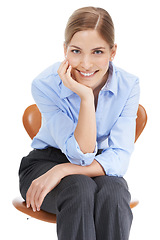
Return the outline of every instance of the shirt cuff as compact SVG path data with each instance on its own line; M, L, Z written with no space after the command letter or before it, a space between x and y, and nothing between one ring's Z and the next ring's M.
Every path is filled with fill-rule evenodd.
M69 161L74 164L84 166L90 165L93 161L97 152L97 141L96 144L95 149L93 153L86 153L84 154L81 150L73 134L68 140L66 144L66 155Z
M126 153L124 156L124 153L122 158L117 153L111 149L108 149L108 151L105 151L105 150L100 154L95 157L95 160L100 163L100 164L103 168L106 174L106 175L111 176L123 177L127 170L129 161L129 157ZM124 159L122 160L120 159Z

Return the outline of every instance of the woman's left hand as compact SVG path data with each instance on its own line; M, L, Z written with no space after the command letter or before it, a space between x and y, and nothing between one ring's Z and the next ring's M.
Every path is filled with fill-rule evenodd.
M26 204L28 209L31 206L34 212L37 210L38 212L46 195L54 188L58 185L63 177L62 175L62 171L60 171L59 165L58 165L54 167L41 176L34 180L31 184L27 192L26 197Z

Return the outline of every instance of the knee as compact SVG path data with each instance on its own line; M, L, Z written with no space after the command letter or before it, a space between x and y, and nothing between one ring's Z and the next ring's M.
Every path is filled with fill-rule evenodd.
M94 181L89 177L84 175L80 175L76 174L78 175L71 175L66 177L62 180L60 184L61 186L61 190L58 196L58 200L57 201L60 208L65 205L66 206L75 207L73 206L78 206L78 207L87 205L88 206L94 205L94 201L95 195L97 188L97 186Z
M67 190L68 188L68 193L69 193L74 196L78 199L80 200L81 198L83 199L90 198L94 197L94 195L96 191L96 187L97 187L95 183L90 177L84 175L80 175L76 174L78 175L71 175L65 178L67 179L64 180L68 181L68 185Z
M98 192L97 197L100 199L108 203L108 205L115 205L115 207L118 205L126 204L127 202L129 205L130 201L130 195L126 181L122 178L108 176L104 176L104 178L98 180Z

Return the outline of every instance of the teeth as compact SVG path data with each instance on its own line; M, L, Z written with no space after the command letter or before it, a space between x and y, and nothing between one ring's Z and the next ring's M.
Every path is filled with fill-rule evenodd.
M96 72L91 73L87 73L79 72L84 76L90 76L94 74Z

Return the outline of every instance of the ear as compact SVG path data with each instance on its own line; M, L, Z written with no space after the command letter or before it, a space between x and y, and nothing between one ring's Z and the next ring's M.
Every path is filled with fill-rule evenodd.
M110 61L113 61L115 57L117 50L117 44L114 44L114 45L111 50L110 59Z
M64 55L66 59L67 51L67 47L65 41L63 46L64 48Z

